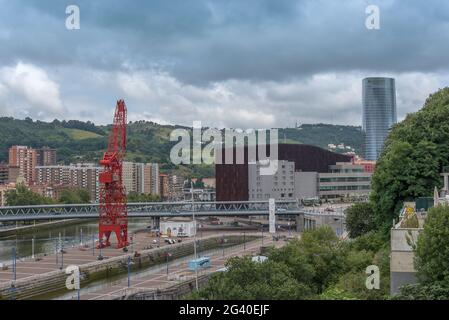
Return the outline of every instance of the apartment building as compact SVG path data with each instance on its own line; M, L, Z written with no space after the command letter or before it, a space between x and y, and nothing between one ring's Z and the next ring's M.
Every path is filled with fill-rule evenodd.
M170 186L169 179L169 175L160 173L159 176L159 187L160 195L163 200L169 199L170 195L170 189L169 184Z
M35 168L37 164L37 154L36 150L25 146L19 146L15 145L17 146L12 146L9 150L9 165L19 167L19 175L23 177L24 180L27 185L32 185L36 179L35 172Z
M57 189L63 187L83 188L89 192L91 201L95 202L99 201L100 184L98 178L100 171L101 173L102 168L92 163L81 163L77 164L71 164L67 166L36 166L36 183L38 187L43 187L41 186L49 187L53 189ZM54 193L51 197L55 197Z
M146 163L123 162L122 172L123 182L127 193L134 192L141 194L150 194L159 195L159 168L158 164L152 163Z
M20 168L17 166L11 166L7 164L0 164L0 185L3 185L11 183L16 183L19 176Z
M56 149L48 148L50 147L46 146L39 149L36 149L37 162L37 166L49 166L56 165Z

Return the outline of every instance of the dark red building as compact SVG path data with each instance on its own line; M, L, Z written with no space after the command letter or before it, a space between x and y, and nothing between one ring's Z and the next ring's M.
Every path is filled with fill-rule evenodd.
M352 158L351 156L336 153L314 146L302 144L278 144L278 160L287 160L295 163L295 171L314 172L328 172L329 165L333 165L337 162L350 162ZM245 150L244 164L225 164L225 152L222 152L222 164L215 164L216 190L216 201L249 201L248 178L248 154L246 146ZM234 151L234 163L236 162Z

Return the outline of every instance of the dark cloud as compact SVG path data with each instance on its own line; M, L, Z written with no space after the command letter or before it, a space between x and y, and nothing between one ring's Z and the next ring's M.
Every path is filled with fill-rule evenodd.
M53 1L0 0L0 76L23 69L31 72L29 78L34 82L44 79L69 117L103 117L113 107L115 95L124 94L134 105L134 118L143 117L167 122L188 124L192 119L204 117L212 124L237 126L252 121L258 125L283 125L297 118L312 122L360 123L361 80L364 76L389 74L398 78L399 111L400 115L417 109L430 91L445 84L449 67L449 3L445 0L424 1L374 0L335 1L323 0L219 0L101 1L79 0L71 2ZM75 2L81 9L81 29L74 31L65 30L65 6ZM11 105L25 89L0 79L0 96L8 97L8 105L0 108L10 113L15 108ZM372 31L365 28L365 7L373 3L380 7L380 30ZM20 100L22 113L42 114L28 96ZM48 117L52 117L49 107L57 103L43 100ZM187 115L176 113L180 109L186 110ZM102 112L92 111L93 105Z
M81 31L65 31L65 2L47 1L32 2L26 1L2 1L2 27L11 33L11 40L1 40L0 58L5 62L17 59L48 64L79 64L106 70L136 69L162 67L183 81L202 83L231 79L284 79L290 77L303 77L318 72L356 70L370 70L399 72L416 71L431 71L449 68L449 37L449 2L441 0L432 1L432 6L423 1L374 1L381 9L381 30L369 31L364 27L366 1L334 1L314 0L294 1L290 0L276 1L247 0L219 1L196 0L186 1L76 1L81 10Z

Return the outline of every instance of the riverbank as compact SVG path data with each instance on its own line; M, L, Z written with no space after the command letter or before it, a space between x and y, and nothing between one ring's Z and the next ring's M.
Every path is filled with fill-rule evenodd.
M66 219L64 220L60 220L44 222L39 223L35 224L21 226L4 229L0 229L0 240L3 239L16 236L24 235L28 234L52 229L56 227L66 226L80 224L88 222L94 219Z
M103 260L79 264L81 276L81 287L85 286L90 283L128 272L128 259L131 260L131 270L133 271L164 263L169 253L171 259L175 259L193 254L193 240L189 241L175 244L170 246L148 249L139 251L138 255L130 254L123 254ZM56 296L62 292L67 292L65 284L67 276L63 267L62 269L43 273L21 279L14 281L10 281L0 284L0 299L50 299L52 295ZM213 235L198 240L198 245L204 251L224 246L232 246L241 243L254 240L257 236L234 234L224 236L226 240L224 243L222 236ZM53 263L55 257L45 257L43 264ZM107 249L102 252L105 257L112 253L114 249ZM81 262L86 260L87 256L85 254L83 259L80 255L77 259ZM70 263L69 254L66 254L66 265ZM115 254L119 254L115 248Z

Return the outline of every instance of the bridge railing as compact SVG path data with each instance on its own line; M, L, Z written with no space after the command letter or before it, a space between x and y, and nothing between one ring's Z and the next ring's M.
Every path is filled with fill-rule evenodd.
M198 213L222 213L226 212L230 214L235 213L248 213L255 214L259 213L266 214L269 208L268 201L230 201L198 202L183 201L179 202L151 202L127 203L128 216L140 216L151 215L152 213L163 214L184 214L193 212ZM24 206L14 206L0 207L0 220L7 220L10 218L25 218L29 219L38 218L44 219L59 218L97 217L101 206L97 203L92 204L64 204L46 205ZM283 211L298 210L300 205L295 201L276 201L276 209L278 213Z

